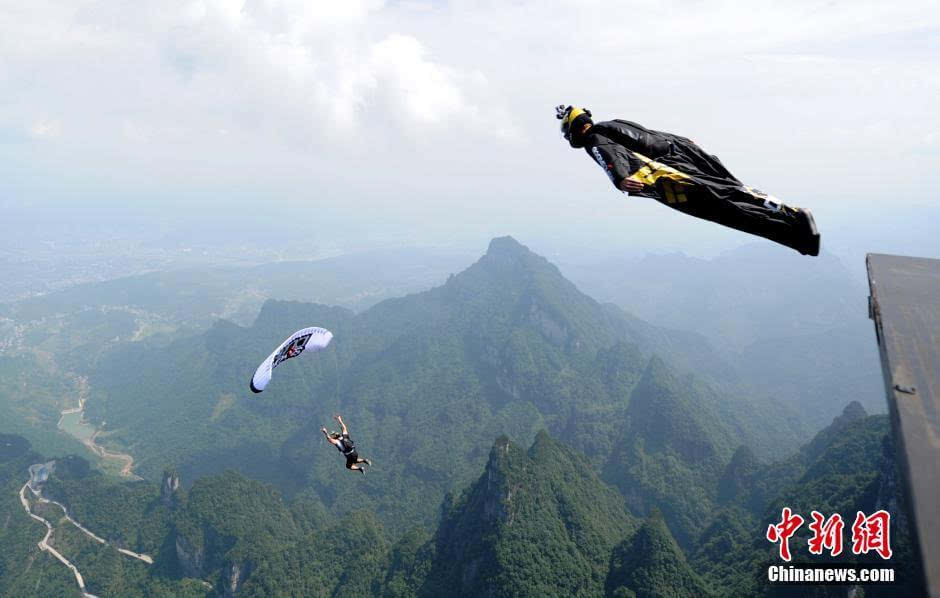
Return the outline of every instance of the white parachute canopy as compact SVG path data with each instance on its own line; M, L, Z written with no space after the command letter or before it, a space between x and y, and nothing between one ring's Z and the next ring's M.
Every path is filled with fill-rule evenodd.
M316 326L299 330L293 334L282 343L260 364L250 382L250 388L255 394L263 391L272 378L274 368L284 361L296 357L306 350L313 352L319 351L327 347L333 338L333 334L328 330Z

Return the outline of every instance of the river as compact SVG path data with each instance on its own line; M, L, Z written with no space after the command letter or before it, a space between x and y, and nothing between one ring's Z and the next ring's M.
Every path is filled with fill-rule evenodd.
M79 406L61 410L58 428L72 436L81 442L90 450L104 460L116 461L120 465L119 474L134 479L142 479L133 472L133 457L129 454L110 452L95 441L101 432L95 426L84 420L84 410L87 399L88 389L87 379L80 376L79 381Z

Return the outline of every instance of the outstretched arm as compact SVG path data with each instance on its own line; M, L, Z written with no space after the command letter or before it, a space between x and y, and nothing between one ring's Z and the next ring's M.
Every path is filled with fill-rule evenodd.
M603 144L590 147L589 153L608 176L616 188L623 192L631 193L643 191L645 186L642 182L629 178L631 173L631 166L629 161L623 154L624 149L611 144Z
M341 415L336 415L335 418L341 426L343 435L348 435L348 431L346 426L342 419Z
M324 427L320 429L322 433L323 433L326 438L328 442L334 445L338 444L338 441L333 439L328 433L326 428Z

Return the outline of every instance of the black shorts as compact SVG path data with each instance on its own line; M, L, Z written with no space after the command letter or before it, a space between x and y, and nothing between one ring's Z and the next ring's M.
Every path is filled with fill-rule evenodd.
M349 468L354 464L358 462L359 456L356 450L353 451L345 455L346 459L346 467Z

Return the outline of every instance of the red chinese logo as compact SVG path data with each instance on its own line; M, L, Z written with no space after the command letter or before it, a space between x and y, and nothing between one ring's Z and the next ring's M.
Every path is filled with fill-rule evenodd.
M867 517L859 510L852 528L852 548L853 554L859 555L874 551L886 560L891 558L892 554L890 546L890 514L884 510L880 510Z
M840 514L833 514L827 521L821 513L814 510L811 514L813 521L808 525L814 535L808 540L810 554L821 555L824 549L828 549L832 557L838 556L843 551L843 533L844 523Z
M880 510L868 516L859 511L852 526L852 552L856 555L863 555L873 551L887 561L892 555L890 544L890 513L884 510ZM808 526L812 534L808 541L810 555L822 555L827 549L832 557L840 555L843 550L843 531L846 523L838 512L827 519L822 513L814 510L811 514L812 521ZM789 507L784 507L781 512L781 519L779 523L769 525L766 534L767 540L773 543L779 543L779 554L781 559L788 562L792 559L789 542L806 520L798 514L793 513Z
M768 526L766 537L772 543L780 542L779 553L782 560L789 562L791 557L789 546L789 540L802 525L805 521L799 514L793 514L790 508L784 507L782 510L781 520L779 524Z

